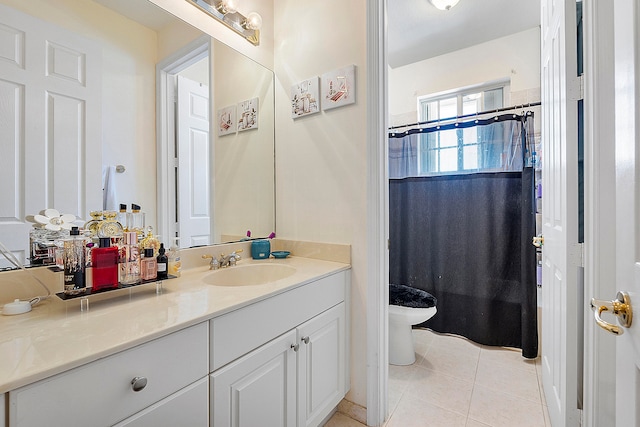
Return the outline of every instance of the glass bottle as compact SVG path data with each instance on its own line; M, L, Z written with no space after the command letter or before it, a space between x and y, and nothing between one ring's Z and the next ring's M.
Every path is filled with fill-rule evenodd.
M130 231L129 227L127 211L127 205L125 204L120 204L119 207L119 211L116 218L118 222L122 225L124 232Z
M103 211L90 211L90 215L92 219L84 224L84 230L89 231L89 237L94 237L97 235L98 229L103 218Z
M86 263L85 240L84 236L80 236L78 227L72 227L69 238L64 240L63 246L64 248L64 293L67 295L77 295L86 292L86 277L85 273Z
M137 232L124 232L123 244L120 249L119 266L119 281L121 284L128 285L139 283L141 278L140 271L141 267L139 250L137 240Z
M147 226L147 233L140 243L140 248L142 252L149 248L152 248L155 256L157 255L159 250L160 244L159 240L153 235L151 226Z
M157 263L157 279L168 279L168 258L165 254L164 243L160 243L159 254L156 259Z
M145 213L140 211L140 206L132 203L132 212L127 214L127 220L129 231L135 231L141 238L144 234L145 228Z
M179 238L175 238L175 243L170 249L168 255L168 274L176 277L180 277L181 273L181 258L178 243Z
M114 211L103 211L104 220L100 224L97 231L97 235L99 238L108 237L115 237L122 236L124 231L123 227L116 219L117 213Z
M110 238L104 237L100 239L100 246L92 249L92 261L93 279L92 292L108 289L114 289L118 287L118 263L119 259L118 248L110 245Z
M142 280L152 280L156 279L157 275L157 261L154 255L154 248L146 248L144 251L144 256L141 262L142 276Z

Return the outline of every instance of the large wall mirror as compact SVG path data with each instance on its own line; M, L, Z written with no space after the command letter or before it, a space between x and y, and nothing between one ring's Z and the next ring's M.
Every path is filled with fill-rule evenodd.
M26 218L50 207L89 221L89 211L117 208L121 204L140 205L147 223L167 246L179 235L181 247L220 243L243 238L249 229L254 237L266 236L275 229L274 140L274 73L145 0L0 0L0 142L3 154L0 161L0 240L20 259L28 264L30 223ZM109 191L102 193L105 182Z

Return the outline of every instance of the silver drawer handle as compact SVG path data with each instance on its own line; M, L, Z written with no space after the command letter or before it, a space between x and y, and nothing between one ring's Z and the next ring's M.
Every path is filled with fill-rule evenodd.
M301 340L303 342L306 344L308 344L310 340L310 337L308 336L304 337L302 337Z
M291 348L296 352L299 350L299 344L291 344Z
M147 378L145 377L134 377L131 381L132 388L134 392L138 392L142 390L146 387L147 383Z

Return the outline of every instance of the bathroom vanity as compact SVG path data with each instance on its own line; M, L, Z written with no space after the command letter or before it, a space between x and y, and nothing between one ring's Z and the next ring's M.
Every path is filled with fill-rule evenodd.
M8 427L49 425L188 426L281 425L316 426L330 416L349 388L349 323L350 268L348 264L297 257L281 260L243 260L233 269L268 263L291 266L295 271L287 277L260 284L223 286L209 284L213 273L206 266L186 270L180 278L164 281L161 295L151 285L115 298L93 301L88 312L81 312L78 301L49 300L23 316L0 316L0 427L6 419Z

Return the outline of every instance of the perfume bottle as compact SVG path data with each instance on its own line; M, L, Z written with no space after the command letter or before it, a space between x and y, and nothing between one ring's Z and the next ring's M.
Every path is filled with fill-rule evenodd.
M118 263L119 259L118 248L110 245L111 238L105 237L100 238L99 247L92 249L92 265L93 279L92 292L108 289L114 289L118 287Z
M142 252L149 248L153 249L154 255L155 256L157 255L159 250L160 244L159 240L153 235L151 226L147 226L147 232L146 236L142 239L140 243L140 248Z
M154 248L146 248L144 251L144 256L141 262L142 276L142 280L152 280L156 279L157 275L157 261L154 255Z
M92 219L84 224L84 230L89 231L89 237L96 237L99 226L102 221L103 217L103 211L90 211L90 215Z
M78 227L72 227L69 238L65 240L63 244L64 250L64 293L67 295L77 295L86 292L86 279L85 272L86 266L85 237L80 235Z
M119 264L119 281L121 284L128 285L135 284L140 282L140 271L141 267L139 250L137 240L137 232L124 232L123 244L120 249Z
M159 280L168 278L168 258L165 254L164 243L160 243L159 254L156 258L157 262L157 279Z
M145 213L140 211L140 206L132 203L132 212L127 214L127 220L129 231L135 231L141 238L144 234L145 226Z
M97 231L97 235L99 238L108 237L117 237L122 236L124 231L122 226L116 219L117 213L113 211L103 211L104 220L99 224Z
M116 218L118 222L122 225L124 232L130 231L129 227L127 211L127 205L125 204L120 204L119 207L119 211Z

